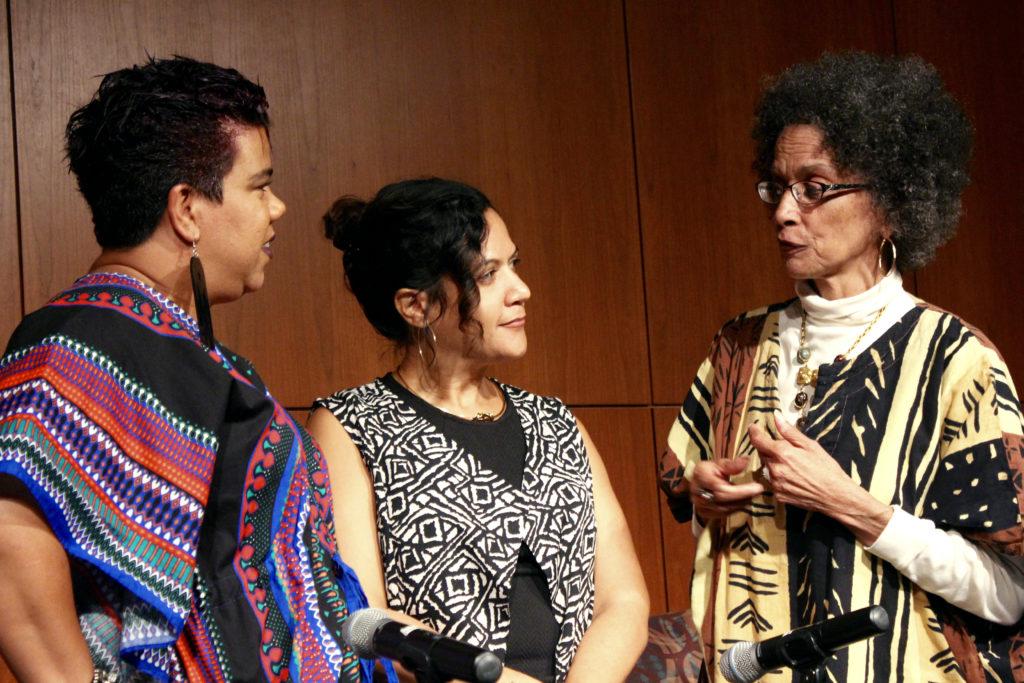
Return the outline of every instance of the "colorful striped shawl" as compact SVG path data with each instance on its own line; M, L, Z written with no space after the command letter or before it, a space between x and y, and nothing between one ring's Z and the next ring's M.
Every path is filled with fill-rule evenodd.
M80 623L96 664L128 678L141 675L162 680L360 680L360 662L339 636L349 608L365 605L355 577L347 575L335 548L330 487L323 457L310 437L269 394L248 362L221 348L203 348L194 321L172 302L130 277L92 273L21 322L0 362L0 472L17 477L31 492L70 557Z

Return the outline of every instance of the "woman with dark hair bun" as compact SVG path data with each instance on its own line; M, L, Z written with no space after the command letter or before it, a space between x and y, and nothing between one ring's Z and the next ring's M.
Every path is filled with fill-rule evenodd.
M1019 681L1024 644L1024 529L1021 520L1024 433L1019 402L1004 361L988 339L961 319L913 297L904 289L900 270L923 267L956 229L971 147L972 126L930 65L917 58L848 53L794 66L770 81L757 110L755 123L757 195L767 206L787 275L794 280L796 298L740 315L721 328L679 412L662 466L662 486L678 519L693 522L699 538L691 601L704 643L706 673L718 680L731 675L732 657L718 657L737 641L754 641L873 605L885 607L893 624L889 632L836 653L823 663L831 681Z
M325 217L327 235L342 252L347 282L374 328L397 346L401 359L394 371L370 383L318 400L308 428L323 447L339 502L335 511L340 550L360 575L371 606L393 610L393 617L493 651L504 658L508 681L623 681L645 644L648 597L626 523L596 448L581 425L559 399L538 396L489 378L492 364L521 357L526 352L525 305L531 293L517 271L519 253L503 221L480 191L450 180L424 179L389 184L369 204L351 197L340 198Z

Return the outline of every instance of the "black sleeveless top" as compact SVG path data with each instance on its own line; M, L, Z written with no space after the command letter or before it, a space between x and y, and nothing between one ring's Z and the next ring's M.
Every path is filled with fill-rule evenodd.
M545 682L554 681L555 669L554 655L560 633L551 605L551 596L542 569L525 543L520 545L518 558L513 577L510 598L510 625L505 662L507 666ZM513 488L521 488L527 447L521 424L509 398L505 396L506 410L493 422L467 420L440 410L410 391L389 374L380 380L385 386L411 405L418 415L429 421L438 431L459 444L479 460L482 465L499 475Z

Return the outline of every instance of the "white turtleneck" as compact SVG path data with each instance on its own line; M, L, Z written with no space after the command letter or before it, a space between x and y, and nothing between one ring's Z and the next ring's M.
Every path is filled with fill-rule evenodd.
M859 294L844 299L828 300L819 295L803 280L795 288L800 299L781 312L779 325L781 349L778 380L780 405L784 417L793 425L804 413L795 406L794 400L798 392L797 373L801 365L795 356L800 345L802 310L807 312L806 342L811 352L809 367L814 368L833 361L840 354L852 357L876 341L916 305L911 295L904 290L900 273L894 269L873 287ZM865 337L856 341L866 329Z
M975 615L1000 624L1015 624L1024 613L1024 559L1009 557L971 542L956 532L937 529L934 523L893 506L894 514L875 542L865 549L893 566L916 585ZM795 288L800 299L780 314L779 398L783 416L793 424L803 414L793 403L798 391L796 380L800 364L795 356L799 347L802 309L807 311L806 345L812 350L808 366L815 368L841 354L852 357L872 344L916 305L915 300L904 290L900 274L894 269L872 288L856 296L830 301L815 293L808 283L802 282Z

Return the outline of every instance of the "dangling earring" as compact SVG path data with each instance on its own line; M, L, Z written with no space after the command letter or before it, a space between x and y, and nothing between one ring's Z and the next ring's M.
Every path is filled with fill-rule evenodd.
M192 252L190 260L190 274L197 319L202 343L207 347L212 349L215 344L210 307L203 268L198 252L195 239L192 243Z
M425 321L417 336L417 347L424 369L428 368L436 357L437 336L431 328ZM428 333L431 340L431 349L433 357L430 363L426 361L424 352L422 346L422 340L425 340Z
M884 237L879 247L878 264L878 271L884 271L884 262L883 256L885 251L885 247L887 243L891 248L892 254L891 261L891 265L888 271L885 271L886 276L896 268L897 254L897 250L894 241L888 237Z

